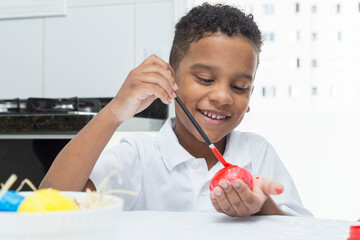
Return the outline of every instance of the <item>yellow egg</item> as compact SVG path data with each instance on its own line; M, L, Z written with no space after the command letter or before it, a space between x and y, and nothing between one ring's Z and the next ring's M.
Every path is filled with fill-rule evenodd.
M18 209L18 213L25 212L41 212L56 211L77 210L79 209L76 203L67 197L61 194L60 191L49 188L50 189L42 189L34 192L34 194L26 198L20 205Z

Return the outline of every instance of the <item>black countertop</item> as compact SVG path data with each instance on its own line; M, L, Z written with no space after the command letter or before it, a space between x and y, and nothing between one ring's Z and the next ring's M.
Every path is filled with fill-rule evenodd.
M75 112L70 112L68 113L34 113L28 114L24 113L6 114L0 114L0 134L27 134L58 133L62 134L67 133L76 133L84 127L97 113ZM168 116L168 106L164 104L158 99L157 99L145 110L135 115L135 117L141 118L158 119L166 119Z

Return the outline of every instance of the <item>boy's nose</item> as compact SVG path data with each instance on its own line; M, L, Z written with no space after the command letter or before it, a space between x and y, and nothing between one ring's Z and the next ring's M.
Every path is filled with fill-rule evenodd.
M213 102L219 105L230 105L233 103L233 99L231 93L231 89L227 86L222 85L218 84L220 85L213 85L213 87L211 91L208 96L211 102Z

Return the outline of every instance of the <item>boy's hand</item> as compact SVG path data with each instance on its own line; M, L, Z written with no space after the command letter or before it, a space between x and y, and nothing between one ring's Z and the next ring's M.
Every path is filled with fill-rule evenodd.
M147 108L156 98L160 98L163 103L170 104L172 99L176 98L175 91L177 90L177 86L171 73L172 69L170 65L160 58L154 55L149 56L144 62L130 72L114 99L109 104L112 111L119 122L125 121Z
M215 187L210 194L210 198L213 205L218 212L221 212L234 217L245 217L256 214L267 215L273 214L282 215L286 215L272 200L268 195L277 195L282 193L284 188L280 183L261 177L255 177L252 191L239 179L232 182L223 180L219 183L220 186Z

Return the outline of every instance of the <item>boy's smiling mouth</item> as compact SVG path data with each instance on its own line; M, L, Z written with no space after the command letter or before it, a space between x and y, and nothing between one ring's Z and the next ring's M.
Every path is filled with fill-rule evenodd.
M208 118L215 120L222 120L226 118L231 117L227 114L221 113L215 111L205 110L200 110L201 114L207 117Z

